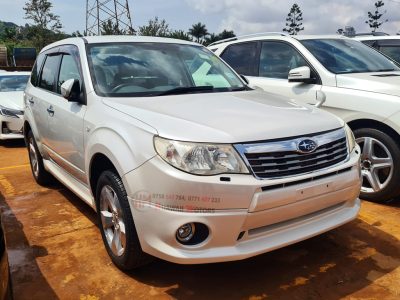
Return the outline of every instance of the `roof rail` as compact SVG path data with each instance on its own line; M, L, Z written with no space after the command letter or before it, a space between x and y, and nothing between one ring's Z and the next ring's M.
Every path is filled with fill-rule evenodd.
M245 35L230 38L218 41L210 44L209 47L212 46L223 43L232 41L239 40L247 38L255 37L267 35L271 35L286 36L291 36L286 33L278 32L260 32L262 33L258 33Z
M360 33L353 35L356 36L388 36L390 35L384 32L372 32L370 33Z

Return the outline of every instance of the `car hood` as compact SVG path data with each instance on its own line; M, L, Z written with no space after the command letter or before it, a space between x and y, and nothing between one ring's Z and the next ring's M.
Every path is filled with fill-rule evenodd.
M0 105L7 108L12 109L18 110L22 110L24 109L23 92L24 91L16 91L12 92L0 92Z
M129 115L155 128L160 136L167 138L186 141L224 143L236 143L298 136L335 129L343 126L343 121L328 113L310 106L305 106L276 95L259 91L248 91L244 92L210 93L139 98L104 98L102 102L111 107Z
M381 72L377 73L365 73L343 74L337 75L337 86L342 88L346 88L366 91L391 95L396 96L400 96L400 72Z

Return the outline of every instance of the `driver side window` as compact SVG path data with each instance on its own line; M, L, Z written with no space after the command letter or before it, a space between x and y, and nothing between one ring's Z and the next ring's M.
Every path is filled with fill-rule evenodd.
M285 43L272 41L270 42L263 42L262 45L260 57L259 72L259 76L263 77L281 79L287 79L290 70L300 67L304 66L308 66L307 62L304 59L293 47Z

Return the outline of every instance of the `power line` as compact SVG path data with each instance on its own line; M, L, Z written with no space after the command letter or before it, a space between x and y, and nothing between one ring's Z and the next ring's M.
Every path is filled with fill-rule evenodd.
M129 7L128 0L86 0L86 35L101 35L102 31L103 25L111 22L119 32L134 33Z

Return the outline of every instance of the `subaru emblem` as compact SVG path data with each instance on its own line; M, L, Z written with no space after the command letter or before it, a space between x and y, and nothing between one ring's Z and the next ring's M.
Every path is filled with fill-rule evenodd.
M299 152L304 153L310 153L316 150L317 148L317 143L314 141L310 139L304 139L299 142L297 147Z

